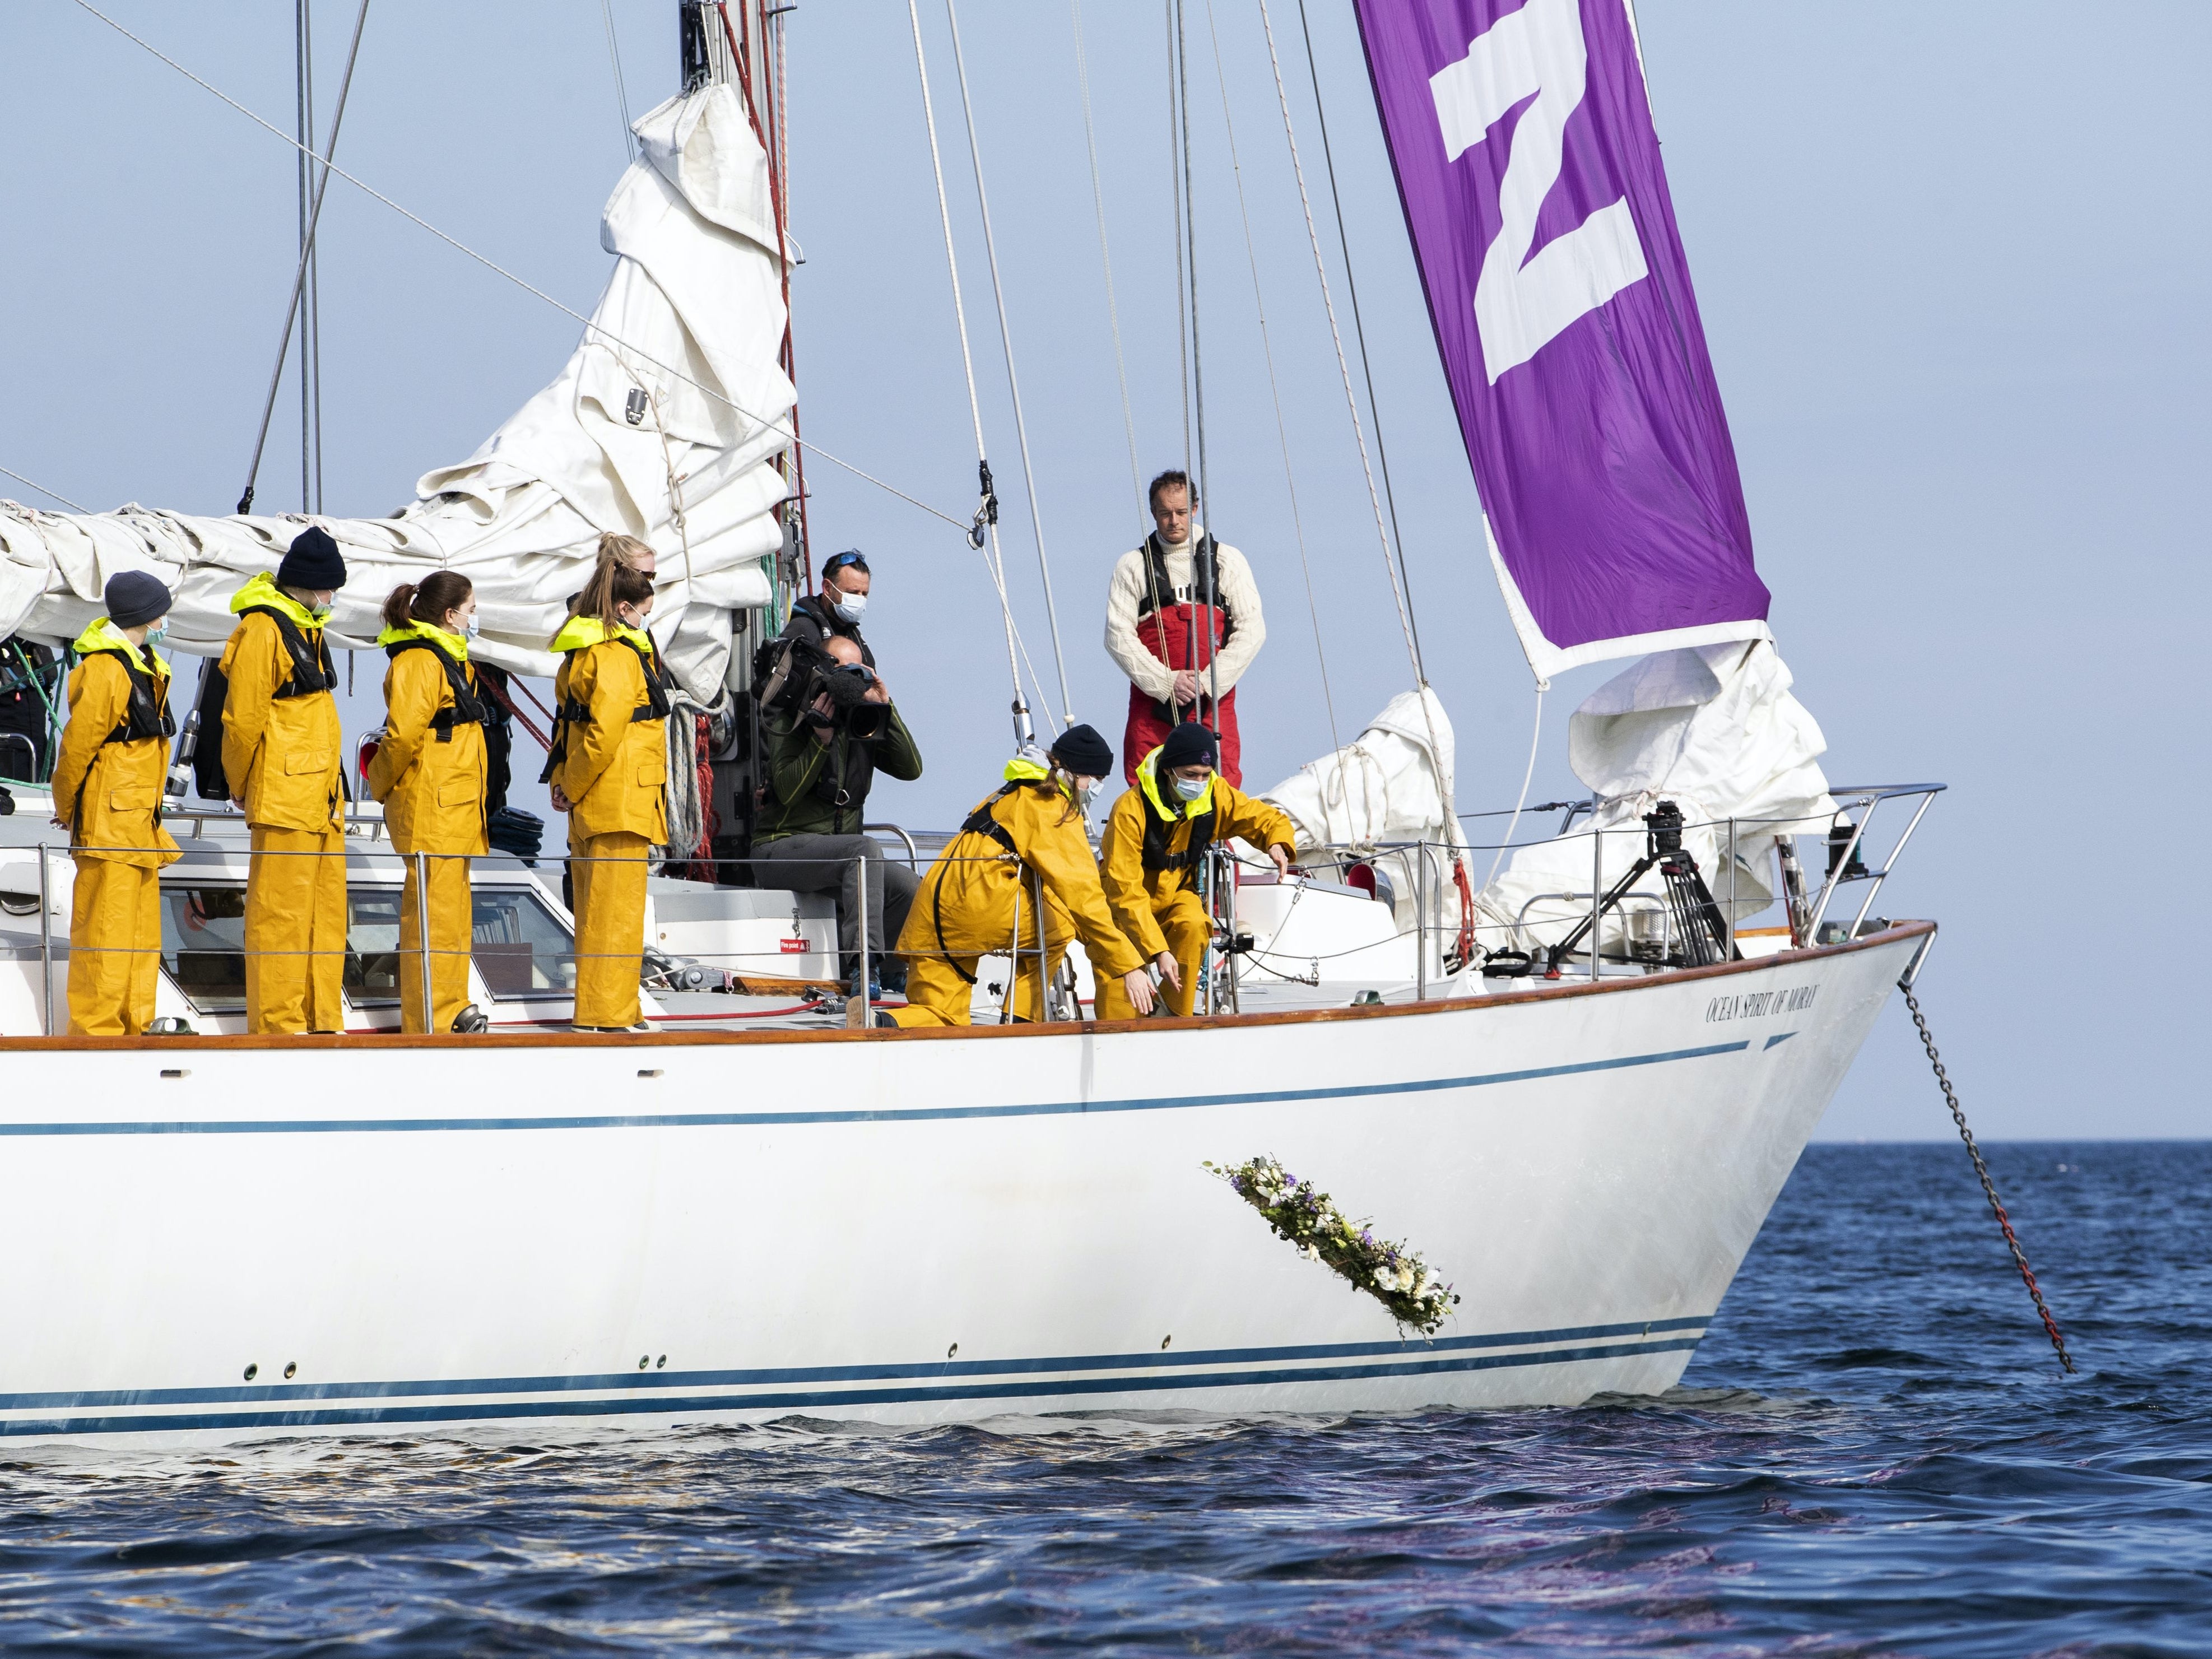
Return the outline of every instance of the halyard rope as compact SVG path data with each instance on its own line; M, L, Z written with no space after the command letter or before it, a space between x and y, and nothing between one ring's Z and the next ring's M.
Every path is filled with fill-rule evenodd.
M908 0L918 76L939 204L979 466L988 470L985 439L951 228L916 0ZM1026 716L1020 659L1027 655L1019 647L1004 574L1003 555L997 532L995 512L979 510L975 526L986 531L989 548L984 557L1000 599L1018 717ZM984 543L974 542L980 552Z
M2005 1242L2042 1322L2043 1327L2066 1373L2076 1370L2063 1335L2047 1304L1994 1184L1932 1038L1930 1030L1911 985L1899 985L1931 1064L1937 1081L1970 1156L1988 1202L2003 1235Z
M948 24L977 196L988 270L990 274L1027 500L1039 564L1040 576L1061 699L1064 724L1073 725L1074 716L1059 630L1038 497L1017 377L1010 328L996 254L972 106L953 0L945 0Z
M1133 428L1133 420L1110 258L1087 69L1087 58L1082 27L1081 0L1070 0L1080 101L1083 113L1109 319L1124 423L1133 498L1141 503L1145 494Z

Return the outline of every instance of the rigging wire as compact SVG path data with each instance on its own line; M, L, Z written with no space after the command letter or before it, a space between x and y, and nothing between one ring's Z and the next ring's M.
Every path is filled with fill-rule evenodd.
M1024 491L1031 518L1049 632L1061 697L1063 724L1073 725L1074 718L1057 620L1037 491L1018 382L1010 328L998 263L964 61L957 25L955 0L945 0L981 223L1024 477Z
M1196 466L1188 468L1191 482L1187 495L1192 508L1191 540L1194 580L1204 574L1204 602L1209 620L1204 635L1204 662L1208 673L1208 695L1218 721L1220 697L1218 653L1212 631L1219 614L1215 587L1218 559L1200 560L1205 533L1200 512L1210 512L1203 388L1198 269L1188 82L1187 17L1184 0L1174 0L1177 103L1181 119L1183 226L1188 256L1191 395L1194 412ZM1193 719L1197 718L1198 704L1194 703ZM1191 653L1194 665L1200 653Z
M1109 315L1127 447L1133 498L1142 504L1144 494L1110 256L1090 88L1081 12L1081 0L1070 0L1079 94L1090 166Z
M1472 895L1468 890L1454 795L1454 780L1448 769L1435 721L1431 690L1413 629L1407 593L1391 556L1392 550L1346 358L1297 148L1267 0L1258 2L1286 142L1345 394L1377 532L1379 547L1416 681L1420 706L1443 804L1443 830L1462 903L1462 949L1472 947Z
M68 506L77 513L88 514L93 511L71 499L21 474L0 466L0 473Z
M1189 349L1187 313L1184 307L1185 273L1183 178L1176 162L1180 150L1176 90L1176 0L1164 0L1166 43L1168 52L1168 89L1169 153L1176 266L1176 294L1178 354L1178 398L1183 435L1182 467L1187 475L1191 471L1192 441L1189 400Z
M783 436L871 485L966 533L970 521L930 505L835 454L812 441L801 439L790 425L755 414L719 389L703 383L616 335L604 326L433 224L368 184L322 157L325 172L340 178L469 258L583 325L591 335L632 355L769 432ZM71 0L73 3L295 149L302 147L283 131L98 9L87 0Z
M301 514L319 511L316 485L319 480L319 362L318 326L319 271L311 231L310 197L319 197L320 179L315 172L311 150L315 131L313 91L312 0L295 0L295 101L298 139L302 149L297 157L298 240L307 273L307 288L300 319L300 386L301 427Z
M1361 356L1370 417L1373 423L1376 453L1401 577L1407 593L1417 670L1425 678L1418 627L1418 608L1412 604L1412 587L1397 512L1378 402L1375 392L1370 358L1364 337L1364 323L1336 174L1304 0L1298 0L1299 15L1340 246L1358 353Z
M626 84L619 52L618 38L611 0L601 0L603 19L612 75L627 155L633 163L637 159L638 149L627 98Z
M262 462L276 399L289 352L295 321L301 323L304 364L307 330L310 316L302 314L303 298L312 307L313 291L307 287L320 214L331 173L348 176L330 163L342 124L366 19L368 0L361 1L330 133L319 158L307 145L278 132L278 136L293 144L304 173L311 159L321 164L316 178L313 203L304 222L301 253L281 334L279 350L272 372L246 481L236 510L241 515L250 510L254 498L259 465ZM303 497L307 496L306 459L307 411L303 404ZM278 130L229 100L223 99L273 132ZM216 90L203 82L198 82L210 91ZM310 503L303 498L303 512ZM197 81L187 70L180 71ZM181 66L164 58L179 70Z
M1206 0L1208 28L1212 45L1231 167L1251 276L1255 307L1284 467L1287 495L1313 629L1320 677L1334 751L1341 750L1321 627L1289 447L1285 423L1263 298L1222 59L1212 0ZM1342 767L1339 761L1340 790Z
M980 471L988 481L988 459L963 295L958 277L956 251L933 115L917 0L908 0L909 15L938 199ZM984 529L989 547L983 557L1000 597L1009 665L1015 695L1014 714L1018 742L1026 744L1033 739L1018 657L1018 634L1005 580L1003 555L994 515L987 519L979 511L978 527Z

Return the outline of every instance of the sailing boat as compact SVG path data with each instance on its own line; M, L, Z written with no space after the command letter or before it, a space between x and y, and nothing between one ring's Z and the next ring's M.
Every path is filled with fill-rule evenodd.
M1893 985L1917 972L1934 924L1875 919L1868 813L1897 792L1828 790L1768 636L1735 477L1621 0L1359 0L1374 85L1509 604L1534 670L1656 652L1583 712L1576 755L1607 781L1589 823L1521 854L1500 881L1458 901L1449 723L1425 686L1279 793L1332 882L1224 884L1225 938L1264 927L1275 960L1310 952L1312 975L1250 975L1237 1007L1191 1019L857 1031L732 993L657 994L652 1032L596 1036L515 1027L471 1038L386 1036L366 994L345 1035L272 1040L227 1033L219 989L168 952L161 994L192 1033L132 1040L16 1034L50 1018L66 866L25 813L0 822L13 978L0 981L0 1134L11 1170L0 1437L174 1440L549 1419L660 1425L809 1415L912 1423L1069 1410L1330 1411L1558 1403L1673 1385ZM606 215L617 273L563 374L465 464L426 475L417 503L393 520L320 520L380 580L450 562L478 579L492 659L527 673L595 533L625 527L663 545L671 658L695 701L719 703L780 604L796 540L781 222L764 5L685 4L686 89L636 124L642 147ZM176 635L203 653L219 646L228 588L272 562L296 520L36 513L0 513L0 622L46 638L73 633L110 568L135 563L181 580ZM1435 1322L1332 1270L1359 1230L1320 1240L1255 1202L1289 1192L1395 1241L1457 1297ZM526 1011L568 915L538 875L489 879L542 931L478 952L476 989L490 1006L518 959ZM216 872L177 866L176 926L213 929L235 820L189 814ZM670 882L661 906L734 932L787 896ZM1827 833L1839 802L1863 801L1817 893L1790 885L1799 832ZM365 810L350 861L358 890L396 888L398 865ZM1759 939L1736 927L1779 890L1790 925ZM1862 869L1864 896L1850 924L1822 918ZM366 645L365 613L340 611L339 633Z

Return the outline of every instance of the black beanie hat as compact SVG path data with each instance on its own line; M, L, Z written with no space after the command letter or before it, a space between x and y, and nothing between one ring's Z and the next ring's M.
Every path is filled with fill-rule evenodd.
M119 629L152 623L172 609L172 592L158 579L143 571L124 571L110 578L105 586L104 599L109 619Z
M319 526L310 526L295 538L280 564L275 580L279 586L313 591L334 590L344 586L348 574L337 543Z
M1095 729L1086 724L1071 726L1050 747L1049 755L1073 775L1103 778L1113 769L1113 750Z
M1161 744L1158 765L1169 771L1199 764L1213 765L1217 756L1214 735L1202 724L1196 721L1186 721L1177 724Z

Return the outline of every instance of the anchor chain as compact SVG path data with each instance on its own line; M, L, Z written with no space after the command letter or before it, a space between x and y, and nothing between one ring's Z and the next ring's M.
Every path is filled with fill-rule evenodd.
M2064 1370L2071 1375L2076 1369L2068 1351L2065 1340L2047 1304L1988 1170L1933 1041L1931 1031L1910 984L1900 987L1938 1082L2011 1255Z

